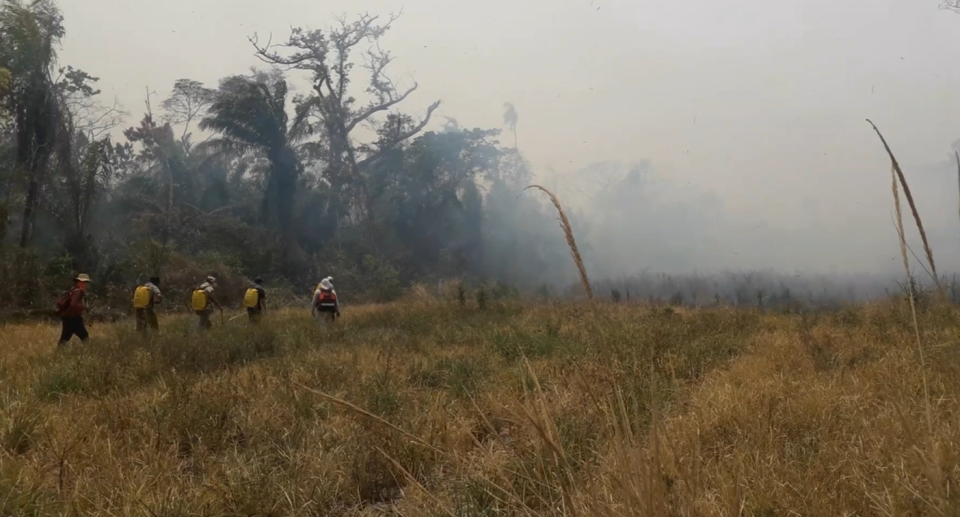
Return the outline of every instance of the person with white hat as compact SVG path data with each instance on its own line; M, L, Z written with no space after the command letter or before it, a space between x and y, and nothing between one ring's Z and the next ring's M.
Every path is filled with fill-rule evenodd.
M220 303L214 295L214 290L216 286L216 278L212 276L207 276L205 282L195 289L192 296L192 307L198 317L198 329L202 331L209 330L212 326L211 317L214 310L214 305L220 311L222 320L223 309Z
M57 349L64 347L75 336L79 338L82 343L86 343L88 339L88 332L84 325L83 315L87 308L85 295L88 285L91 280L87 274L79 274L74 279L75 284L68 292L63 295L57 303L57 310L62 322L62 330Z
M321 323L331 322L340 315L340 307L338 298L332 282L332 277L327 277L322 280L315 291L311 304L312 314Z

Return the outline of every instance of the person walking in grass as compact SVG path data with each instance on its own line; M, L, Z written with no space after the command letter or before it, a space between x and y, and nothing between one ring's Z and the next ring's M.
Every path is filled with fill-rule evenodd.
M222 314L223 310L221 305L214 295L216 280L213 276L208 276L205 282L195 289L192 296L192 308L198 316L198 329L202 331L211 329L212 325L211 317L214 311L214 305Z
M155 304L162 302L162 294L159 288L161 282L159 277L154 276L150 278L148 282L136 288L134 292L133 305L135 310L136 320L136 330L146 336L148 329L155 331L159 331L159 325L157 316L155 312Z
M327 277L321 281L314 293L311 305L313 317L322 324L326 324L332 322L340 316L340 307L338 298L332 282L332 277Z
M74 335L78 337L82 343L86 343L89 336L82 317L87 309L85 296L88 284L91 280L87 274L79 274L74 280L74 286L66 293L60 299L57 303L57 311L62 323L62 330L58 345L58 349L65 347Z
M262 316L266 311L266 294L262 284L263 280L260 276L254 279L254 285L246 290L244 297L244 304L247 310L248 318L251 324L259 323Z

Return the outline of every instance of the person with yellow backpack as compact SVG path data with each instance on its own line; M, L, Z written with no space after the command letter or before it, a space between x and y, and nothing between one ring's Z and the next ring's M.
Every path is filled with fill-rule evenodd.
M209 330L212 326L211 317L215 305L219 310L222 318L223 311L222 307L214 295L214 291L216 284L216 280L213 276L208 276L205 282L194 290L191 299L192 308L199 317L198 326L198 330Z
M149 328L155 331L159 330L158 319L154 309L155 304L162 302L162 295L159 288L160 282L160 277L150 277L149 281L144 284L137 287L134 291L133 301L136 317L136 330L141 333L146 334Z
M262 286L263 281L261 277L257 277L254 281L254 285L246 290L243 301L245 307L247 312L250 323L254 324L259 322L262 316L266 311L266 293Z

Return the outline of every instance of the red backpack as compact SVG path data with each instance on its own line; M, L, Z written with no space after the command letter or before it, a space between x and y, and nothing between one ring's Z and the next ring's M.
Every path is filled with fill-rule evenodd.
M321 289L320 294L317 300L317 305L319 309L324 310L332 310L336 309L337 301L336 294L331 290Z
M76 288L72 288L66 292L60 297L56 303L56 308L59 315L63 315L70 307L71 303L72 295Z

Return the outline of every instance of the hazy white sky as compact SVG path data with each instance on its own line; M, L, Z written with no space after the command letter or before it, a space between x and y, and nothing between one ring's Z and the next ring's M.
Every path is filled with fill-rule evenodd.
M938 0L660 0L365 0L320 2L291 0L61 0L68 30L61 59L100 77L104 94L117 96L136 121L140 115L146 86L163 98L176 78L189 77L215 86L218 79L257 64L246 38L256 32L284 40L291 26L326 28L334 14L404 12L383 43L396 56L392 76L421 84L404 109L418 114L434 99L444 100L438 115L455 116L463 126L500 127L504 101L514 102L519 114L518 144L541 175L549 167L566 172L596 161L648 159L673 184L691 186L722 198L724 216L792 237L790 257L773 255L774 266L843 270L880 267L898 251L890 222L889 162L865 118L872 118L884 132L915 187L922 214L948 239L933 247L943 263L960 265L956 186L948 164L951 143L960 137L960 16L938 9Z

